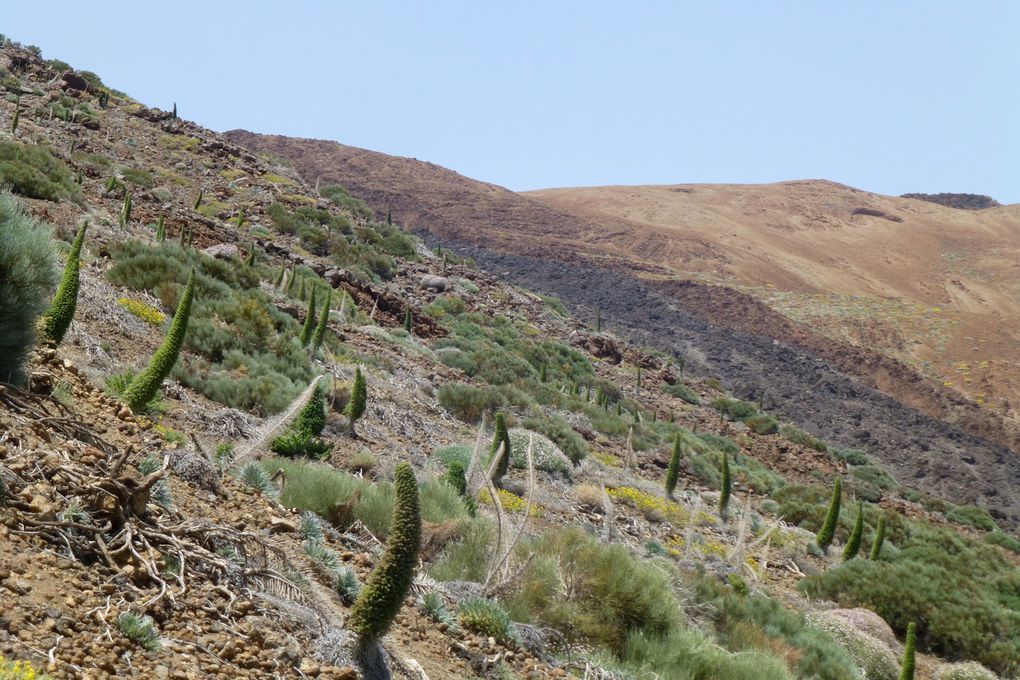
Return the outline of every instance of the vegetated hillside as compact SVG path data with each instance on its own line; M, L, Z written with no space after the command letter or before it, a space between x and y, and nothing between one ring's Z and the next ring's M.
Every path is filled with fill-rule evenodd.
M966 193L943 193L938 194L916 193L910 193L902 194L901 197L927 201L955 208L969 210L980 210L988 208L997 207L1001 205L990 196Z
M1002 518L1018 518L1020 470L1020 435L1011 398L1016 392L1014 273L1016 205L975 213L871 194L829 182L793 182L764 186L609 187L516 194L417 160L397 158L333 143L232 131L229 138L288 160L310 181L339 182L384 213L476 258L482 265L518 283L553 293L593 318L597 308L608 322L645 342L685 357L694 369L719 377L743 397L756 399L764 392L777 412L842 445L866 447L892 467L902 481L914 480L964 502L980 499Z
M445 248L434 253L336 186L310 187L286 167L246 152L213 132L111 90L97 77L0 38L0 179L12 188L0 196L0 342L0 513L0 673L3 677L276 678L687 678L852 680L899 677L907 625L917 623L918 678L996 677L959 659L977 660L1005 677L1020 669L1019 541L999 528L987 511L898 483L868 451L833 446L778 418L769 404L734 399L713 377L693 377L669 355L640 348L568 315L562 303L509 284Z

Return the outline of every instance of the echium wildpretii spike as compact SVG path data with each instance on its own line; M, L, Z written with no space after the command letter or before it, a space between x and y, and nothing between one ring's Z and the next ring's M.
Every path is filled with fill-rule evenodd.
M678 432L674 439L671 457L667 468L665 482L665 487L667 498L672 498L679 479L679 473L681 450L680 436Z
M497 456L497 460L492 478L493 485L500 487L502 480L509 470L511 456L511 443L506 425L505 416L501 411L495 414L495 428L491 451L493 455Z
M349 429L352 436L357 436L355 428L357 420L361 418L366 409L367 399L367 387L365 379L360 368L357 366L350 399L345 410L349 420Z
M863 530L863 507L862 502L858 501L857 506L857 514L853 528L843 552L843 560L848 561L855 558L858 554L861 546Z
M816 543L823 553L827 553L829 547L833 541L835 536L835 531L839 520L841 497L841 481L838 477L834 483L832 496L826 518L816 537Z
M899 678L899 680L914 680L915 674L916 625L915 621L908 624L906 635L904 657Z
M305 322L300 335L300 340L303 346L307 346L311 340L316 324L316 313L315 288L312 287L307 309Z
M315 329L311 341L311 355L313 358L316 356L324 338L329 319L332 289L328 289L326 297Z
M133 380L125 391L123 397L125 403L134 410L141 410L155 397L165 377L169 374L177 360L186 332L192 303L194 287L194 274L192 270L189 277L169 330L162 344L151 359L147 368Z
M869 560L877 560L880 556L882 547L885 539L886 529L886 517L884 514L880 516L879 521L874 538L869 556Z
M728 504L731 496L732 488L731 474L728 454L724 452L722 464L722 477L721 490L719 502L719 512L721 517L725 520L728 516Z
M69 252L62 279L59 287L43 320L42 330L45 337L57 345L61 342L74 317L79 289L80 255L87 227L87 221L79 230Z
M362 651L373 642L385 635L398 613L411 587L421 542L421 521L418 486L411 466L405 462L396 465L394 482L396 499L392 525L386 550L352 608L347 626L358 635L358 647Z

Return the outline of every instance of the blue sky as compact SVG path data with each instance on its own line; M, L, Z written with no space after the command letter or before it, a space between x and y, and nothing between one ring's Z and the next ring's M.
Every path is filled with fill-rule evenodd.
M959 191L989 194L1006 203L1020 200L1020 1L699 2L311 2L51 2L5 2L0 31L16 40L41 46L44 54L99 73L106 82L150 105L168 109L175 100L182 116L219 131L233 128L326 139L438 163L470 176L520 190L556 186L698 182L760 182L821 177L884 193Z

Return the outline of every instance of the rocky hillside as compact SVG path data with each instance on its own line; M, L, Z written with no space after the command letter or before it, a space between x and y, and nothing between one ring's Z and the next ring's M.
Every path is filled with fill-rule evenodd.
M0 312L0 515L0 677L279 678L575 678L894 679L916 648L918 678L1012 677L1020 667L1019 541L980 506L951 502L930 477L913 477L870 451L828 443L780 417L780 398L738 399L711 371L718 358L642 348L501 275L503 267L479 269L465 250L431 249L335 184L305 179L274 157L245 150L223 136L110 89L97 77L4 39L0 44L0 183ZM858 414L884 398L805 355L768 368L779 381L789 365L804 365L786 393L814 374L821 394ZM693 315L675 326L688 343L712 333L732 347L731 375L767 345L756 335L725 334ZM948 430L977 479L1007 497L1006 460ZM629 295L661 295L607 269ZM925 415L902 409L927 446ZM880 450L902 421L870 433ZM548 287L552 268L535 267L535 287ZM581 264L564 274L592 279Z
M686 358L694 371L719 378L742 398L757 399L763 392L775 410L814 433L848 447L864 447L883 460L901 481L917 480L959 502L984 502L1001 519L1014 524L1020 510L1020 431L1013 402L1020 374L1014 375L1019 317L1009 253L1016 253L1016 205L977 214L868 193L829 182L792 182L767 186L608 187L513 193L420 161L398 158L332 143L232 131L227 136L244 145L290 160L308 181L340 182L375 208L446 246L458 248L512 281L557 295L591 320L599 309L606 323L639 341Z

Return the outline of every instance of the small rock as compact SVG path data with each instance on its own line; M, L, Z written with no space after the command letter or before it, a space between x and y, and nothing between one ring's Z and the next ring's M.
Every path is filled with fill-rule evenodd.
M270 530L275 533L286 532L295 532L299 531L300 527L298 522L293 520L270 515Z

